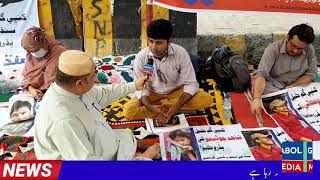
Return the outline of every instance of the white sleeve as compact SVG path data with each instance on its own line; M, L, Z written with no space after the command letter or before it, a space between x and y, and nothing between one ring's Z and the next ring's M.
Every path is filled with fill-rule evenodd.
M184 92L185 92L193 96L199 91L199 85L196 79L196 75L190 57L186 51L184 50L182 54L181 55L181 65L180 80L184 85Z
M99 104L101 110L113 102L128 95L128 94L132 93L136 90L135 87L135 83L133 82L129 82L131 83L123 83L115 85L107 85L96 87L93 88L92 92L94 97L97 101Z

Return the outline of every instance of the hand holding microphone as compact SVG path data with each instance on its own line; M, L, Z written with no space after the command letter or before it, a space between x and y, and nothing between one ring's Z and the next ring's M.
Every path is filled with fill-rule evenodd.
M144 65L144 67L143 71L144 75L146 75L149 79L150 75L151 77L154 69L153 66L154 61L153 63L153 58L150 56L148 56L148 60L146 65Z
M144 76L140 78L135 81L136 89L136 90L140 91L138 90L143 90L145 82L149 80L147 79L152 75L153 71L153 59L152 57L148 57L148 60L146 65L144 65L144 68L143 72L145 76Z
M146 81L147 77L148 76L145 76L141 77L134 81L135 85L137 91L143 90L145 81Z

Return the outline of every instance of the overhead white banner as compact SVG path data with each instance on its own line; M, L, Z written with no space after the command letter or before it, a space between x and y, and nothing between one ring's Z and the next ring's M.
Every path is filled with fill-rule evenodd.
M40 27L39 26L37 0L5 0L0 2L0 65L0 69L4 74L12 89L13 84L19 85L18 84L21 80L21 73L25 63L26 52L21 46L21 39L23 34L29 27L34 26Z

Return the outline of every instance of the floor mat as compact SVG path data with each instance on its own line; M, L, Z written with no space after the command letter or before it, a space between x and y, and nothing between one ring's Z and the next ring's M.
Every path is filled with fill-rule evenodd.
M33 137L12 136L2 136L0 139L0 160L36 160L36 157L33 146Z
M103 115L106 120L110 125L113 128L131 128L145 126L145 124L144 120L130 120L126 119L123 115L123 108L124 104L130 100L130 97L125 97L115 102L103 109ZM232 123L223 119L223 112L222 99L221 92L213 87L215 87L215 82L212 80L207 80L207 89L204 90L210 93L213 99L213 104L209 108L202 110L196 111L198 112L192 116L194 116L205 117L211 125L228 125ZM201 125L205 125L203 124L198 124Z

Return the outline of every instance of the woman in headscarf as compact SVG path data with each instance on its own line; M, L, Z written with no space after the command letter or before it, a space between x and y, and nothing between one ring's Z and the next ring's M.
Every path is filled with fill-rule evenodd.
M26 62L23 73L24 78L23 81L23 87L27 89L33 96L36 100L41 100L45 92L54 81L56 76L57 68L59 57L62 52L66 50L62 43L59 42L50 36L41 29L37 27L32 27L27 29L22 38L21 44L23 48L27 51L26 58Z

